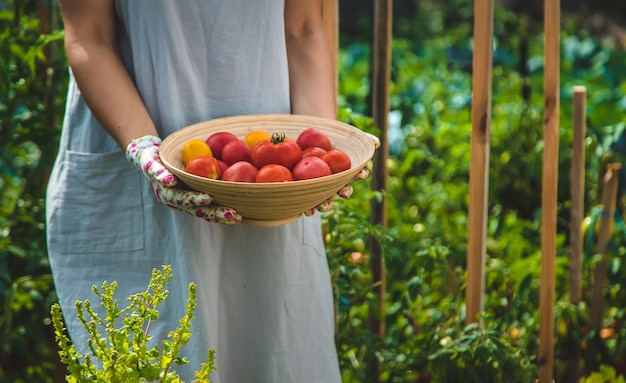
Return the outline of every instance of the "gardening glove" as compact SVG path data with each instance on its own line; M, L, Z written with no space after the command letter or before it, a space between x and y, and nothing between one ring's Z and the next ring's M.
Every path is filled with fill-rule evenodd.
M239 224L242 218L234 209L211 204L213 199L210 195L206 193L193 191L176 187L179 179L166 168L160 159L159 152L161 139L155 136L149 135L132 140L126 150L126 157L146 177L158 200L163 204L169 207L204 219L210 222L225 224Z
M304 211L305 216L312 216L316 211L323 212L328 211L332 206L332 199L335 197L332 197L317 206L305 212ZM349 199L353 192L353 189L351 185L347 184L340 189L336 194L343 199ZM358 181L367 179L369 175L369 172L367 168L363 168L358 172L352 180ZM364 133L371 138L374 143L375 148L378 149L380 146L380 140L375 136L369 133Z

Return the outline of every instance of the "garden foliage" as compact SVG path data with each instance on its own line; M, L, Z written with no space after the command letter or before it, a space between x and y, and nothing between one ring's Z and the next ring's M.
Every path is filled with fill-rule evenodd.
M542 145L543 137L543 38L538 24L504 9L496 9L493 81L493 105L491 125L485 313L482 328L464 328L464 307L471 122L471 59L472 55L471 2L459 1L457 13L447 8L429 13L430 21L417 40L399 26L393 42L390 127L389 189L386 193L389 207L388 230L368 226L368 199L380 197L360 188L355 194L367 197L343 202L340 209L328 216L328 253L333 264L336 293L341 297L338 338L345 382L374 381L366 375L368 355L373 349L382 371L383 381L494 382L531 382L536 371L539 301ZM585 203L588 218L596 217L602 178L607 162L623 162L626 97L626 53L578 28L577 19L568 19L562 32L558 226L557 230L556 379L567 376L566 358L572 349L586 350L592 342L602 350L583 361L584 373L598 368L599 364L625 374L624 324L621 256L626 252L624 226L615 232L610 247L611 264L603 334L588 330L588 295L595 263L593 230L586 229L584 284L586 301L579 306L570 305L568 296L570 166L572 155L572 87L580 84L587 88L586 186ZM365 240L374 233L384 245L387 274L387 326L384 340L367 331L368 305L376 305L367 262L352 265L349 260L368 258L351 255L356 249L354 239ZM355 40L341 52L340 95L343 106L360 115L368 112L370 45ZM453 25L445 23L452 13L466 21ZM621 222L621 203L616 219ZM367 120L360 127L368 129Z
M149 332L152 323L159 319L158 306L169 297L165 286L173 279L171 266L166 265L160 270L153 270L147 290L130 296L128 306L121 308L114 296L118 282L103 282L101 288L93 286L93 292L100 300L100 305L105 315L99 315L88 300L76 302L76 313L85 331L89 334L88 345L90 352L85 355L79 354L66 333L61 306L57 303L53 304L51 314L61 362L67 366L69 373L67 381L71 383L139 383L143 382L184 383L176 372L176 366L188 364L188 360L180 355L182 349L188 342L192 335L191 326L196 306L196 284L190 283L188 287L189 296L186 305L185 316L180 319L179 326L168 333L168 339L155 344ZM210 348L207 359L195 373L197 383L203 382L210 383L209 376L215 369L215 352Z
M51 304L56 300L46 250L44 223L44 194L47 177L57 145L67 71L63 56L53 43L62 39L62 32L42 34L36 1L0 1L0 106L0 382L43 382L50 381L57 357L49 312Z

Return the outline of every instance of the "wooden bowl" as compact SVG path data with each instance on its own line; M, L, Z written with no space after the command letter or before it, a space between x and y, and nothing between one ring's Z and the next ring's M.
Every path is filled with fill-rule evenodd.
M344 186L348 184L373 156L375 149L375 139L355 127L335 120L301 115L281 114L251 114L213 119L188 126L170 135L163 140L160 150L160 157L164 164L168 168L191 189L208 193L213 197L215 203L234 208L243 218L244 223L261 226L273 226L285 224L296 220L305 212L334 196ZM288 182L264 183L246 183L207 179L185 172L180 149L189 140L195 138L205 140L213 133L220 131L228 131L243 139L248 132L262 130L271 133L283 133L295 140L301 131L311 127L320 130L328 136L334 148L341 150L349 156L353 167L345 171L320 178Z

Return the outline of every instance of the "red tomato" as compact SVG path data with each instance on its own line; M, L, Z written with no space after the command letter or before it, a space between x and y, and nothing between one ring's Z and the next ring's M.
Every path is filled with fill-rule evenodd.
M244 161L251 162L251 151L248 145L243 141L238 139L230 141L223 147L221 155L223 161L230 165L240 161Z
M219 165L220 167L222 175L224 172L229 166L228 164L221 160L218 160Z
M213 179L219 179L221 175L221 169L217 159L213 157L209 156L201 156L193 159L188 162L185 168L186 172L202 177Z
M222 132L217 132L210 135L205 141L209 147L210 147L214 157L218 159L222 159L222 150L225 145L229 142L233 140L238 140L238 137L232 133L224 131L220 131Z
M258 183L275 182L284 182L293 181L293 176L290 170L282 165L274 164L270 164L264 166L260 168L254 180Z
M328 151L323 155L321 157L329 166L333 174L350 169L351 165L351 161L349 157L343 152L335 149Z
M302 150L296 142L282 134L274 133L270 141L262 141L256 144L252 151L251 155L252 163L259 169L268 164L276 164L281 165L291 170L296 163L302 158Z
M304 150L310 147L318 147L328 151L332 149L331 143L328 137L322 132L314 128L309 128L301 132L297 138L296 141L300 147Z
M304 158L312 156L319 157L320 157L327 152L327 151L319 147L317 147L313 146L303 150L303 154L302 157Z
M328 164L319 157L312 156L304 158L295 165L292 172L295 180L302 180L321 177L326 176L332 174L331 169Z
M240 161L234 163L225 170L222 175L221 179L225 181L240 182L249 182L254 183L256 179L256 175L259 171L250 162L244 161Z

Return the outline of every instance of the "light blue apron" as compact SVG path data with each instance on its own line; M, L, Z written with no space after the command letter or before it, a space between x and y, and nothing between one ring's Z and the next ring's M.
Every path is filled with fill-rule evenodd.
M80 352L87 353L86 336L74 312L74 301L94 298L90 287L117 280L120 305L125 305L125 297L146 289L153 268L169 263L174 269L174 279L168 286L171 295L161 308L161 317L149 330L158 341L176 327L184 312L189 281L198 284L198 301L192 339L184 351L191 365L179 370L184 381L190 382L210 348L216 349L218 371L212 378L215 383L314 383L334 383L340 381L333 331L333 297L318 215L280 227L226 226L207 222L159 205L142 175L126 160L122 151L95 120L71 79L59 153L49 183L47 195L47 225L50 260L57 290L71 336ZM191 123L223 116L253 113L289 113L289 90L283 18L283 0L210 0L182 1L132 0L115 2L118 15L118 40L121 54L162 137Z

